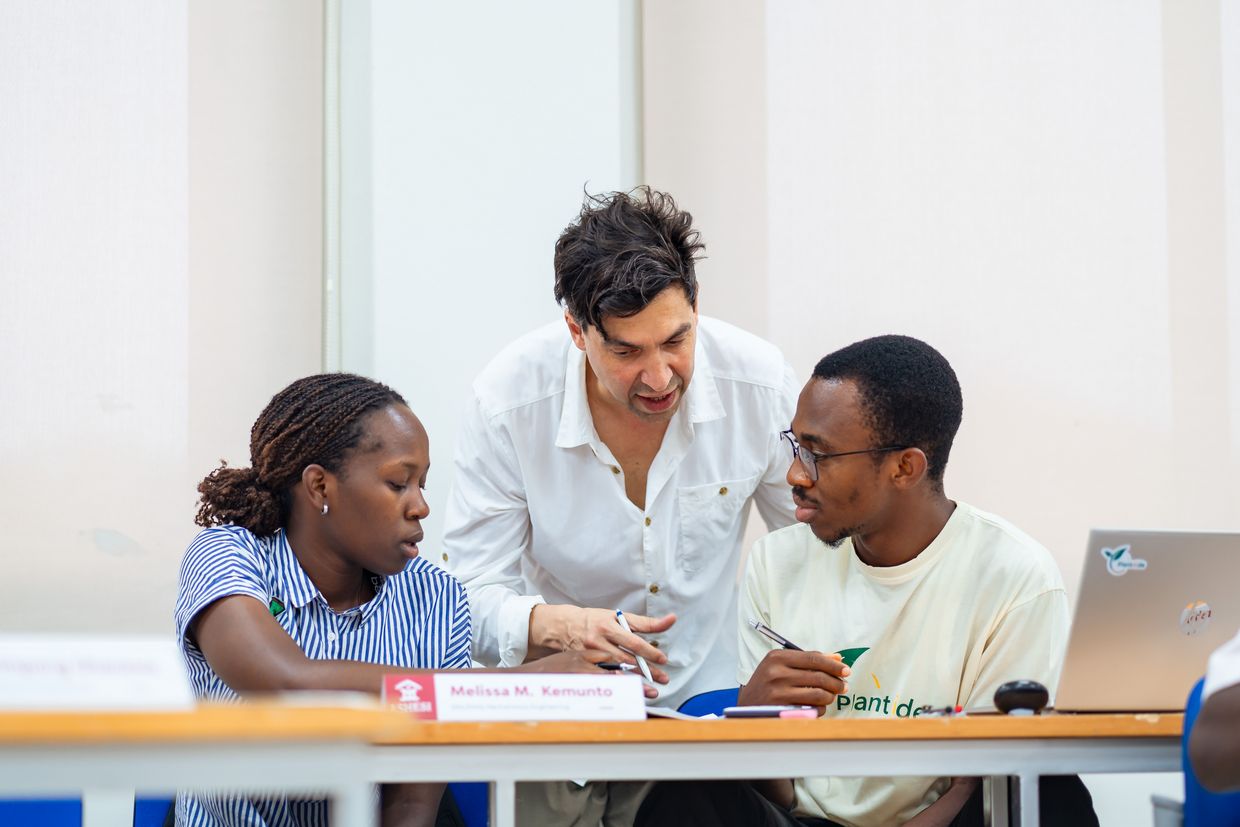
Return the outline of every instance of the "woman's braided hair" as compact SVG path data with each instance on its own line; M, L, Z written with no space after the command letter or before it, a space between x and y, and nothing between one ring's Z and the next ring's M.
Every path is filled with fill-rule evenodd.
M346 456L363 437L363 420L368 413L395 403L406 404L403 398L388 386L351 373L319 374L297 380L275 395L254 423L250 440L251 468L230 468L223 462L197 486L202 500L194 522L201 526L235 524L263 537L274 533L287 523L293 487L307 466L314 463L338 474Z

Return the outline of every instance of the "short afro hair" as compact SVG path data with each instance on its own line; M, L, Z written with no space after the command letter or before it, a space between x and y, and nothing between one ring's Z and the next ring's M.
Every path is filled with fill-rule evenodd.
M814 379L853 381L858 387L866 423L881 446L918 447L927 455L929 480L941 485L953 441L962 419L963 401L957 376L946 359L927 343L907 336L885 335L857 342L828 355L819 361L813 372Z

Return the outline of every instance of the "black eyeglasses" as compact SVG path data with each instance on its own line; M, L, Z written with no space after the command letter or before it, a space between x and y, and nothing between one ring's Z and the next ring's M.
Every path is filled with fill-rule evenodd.
M780 432L780 437L790 446L793 458L800 461L801 466L812 481L816 482L818 478L817 463L829 459L846 456L873 453L877 453L904 450L904 446L894 446L829 453L819 453L800 445L794 436L792 429Z

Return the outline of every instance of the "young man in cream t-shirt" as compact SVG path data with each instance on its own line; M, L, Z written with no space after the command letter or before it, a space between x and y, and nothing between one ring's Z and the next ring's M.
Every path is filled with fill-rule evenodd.
M1000 683L1032 678L1055 690L1069 623L1068 605L1058 567L1044 547L1002 519L946 497L941 480L962 412L961 390L949 363L929 345L909 337L885 336L859 342L823 358L801 394L791 429L783 435L791 450L788 477L800 524L771 533L753 547L740 602L740 704L814 704L829 718L906 718L919 716L921 706L987 707ZM714 782L668 785L656 786L640 812L637 824L849 825L950 825L977 787L977 779L920 777L880 778L831 777L757 782ZM783 650L751 630L748 620L762 621L805 651Z

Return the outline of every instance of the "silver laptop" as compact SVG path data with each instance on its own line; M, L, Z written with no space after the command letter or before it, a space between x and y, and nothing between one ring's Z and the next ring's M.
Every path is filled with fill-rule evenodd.
M1204 674L1210 652L1240 632L1240 533L1092 530L1078 590L1077 603L1055 705L1059 711L1182 711L1193 684Z

